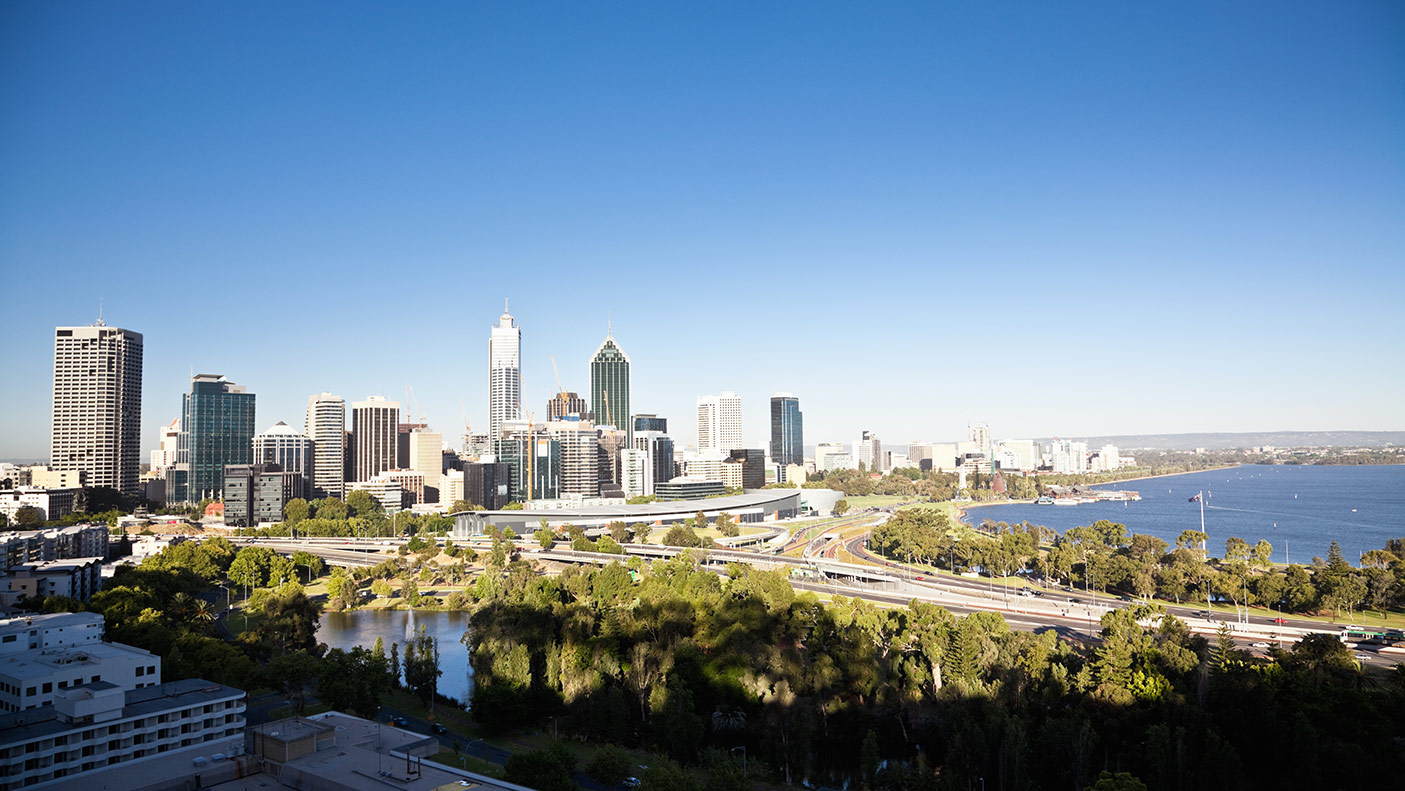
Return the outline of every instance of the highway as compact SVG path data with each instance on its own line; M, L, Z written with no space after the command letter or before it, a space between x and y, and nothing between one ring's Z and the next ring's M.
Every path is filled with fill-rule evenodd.
M829 557L839 542L823 535L841 525L835 524L808 543L823 546L825 552L801 558L739 549L692 550L707 569L724 574L727 563L744 563L757 568L788 571L795 589L859 598L879 604L903 606L914 600L933 602L959 615L983 610L1000 612L1012 628L1039 632L1052 629L1069 638L1096 636L1101 616L1109 610L1133 604L1131 600L1052 588L1029 588L1038 595L1023 596L1007 588L973 579L942 574L885 559L867 551L868 533L843 539L844 549L872 565L846 563ZM285 555L304 550L334 565L372 567L394 556L396 541L390 539L256 538L238 537L230 539L238 544L268 547ZM1238 643L1264 642L1286 646L1313 632L1339 633L1341 626L1297 618L1278 624L1271 617L1253 616L1245 623L1227 622ZM550 550L543 550L534 543L519 543L519 550L525 558L556 562L603 565L623 559L620 555L569 550L560 542ZM1185 621L1192 632L1213 637L1221 623L1194 606L1165 605L1166 610ZM624 553L651 561L676 557L684 549L656 544L625 544ZM871 514L844 520L844 528L874 518ZM1379 649L1385 653L1405 652L1398 649ZM774 543L775 534L766 534L766 541Z

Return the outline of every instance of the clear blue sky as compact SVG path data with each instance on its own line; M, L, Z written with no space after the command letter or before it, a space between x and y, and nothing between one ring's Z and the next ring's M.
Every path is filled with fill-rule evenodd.
M539 414L553 386L549 354L555 354L567 389L588 392L587 362L612 315L616 338L634 361L633 408L667 415L677 436L692 439L696 395L733 389L744 397L747 440L766 438L767 397L782 389L800 396L808 442L850 440L867 427L889 441L956 438L968 419L989 421L996 436L1298 429L1402 429L1405 268L1405 3L1370 3L347 3L0 3L0 339L0 458L47 456L53 326L93 322L103 297L106 322L145 333L144 442L177 414L190 371L224 374L258 394L258 422L301 425L307 394L329 389L353 401L378 392L399 400L410 382L434 425L456 438L462 400L475 427L486 426L487 331L508 296L524 330L525 392Z

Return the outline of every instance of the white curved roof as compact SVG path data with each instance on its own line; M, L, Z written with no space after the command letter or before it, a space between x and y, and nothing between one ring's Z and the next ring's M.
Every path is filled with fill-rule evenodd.
M272 434L277 435L297 435L301 437L302 433L287 425L285 422L280 421L262 434L268 435Z

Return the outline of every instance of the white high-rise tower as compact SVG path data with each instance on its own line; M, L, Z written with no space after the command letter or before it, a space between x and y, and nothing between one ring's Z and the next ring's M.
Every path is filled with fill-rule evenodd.
M497 440L502 423L520 419L521 385L520 353L521 349L521 331L515 320L507 311L507 304L505 300L505 311L491 330L490 341L489 402L489 442Z
M698 420L698 452L717 451L725 452L742 448L741 399L733 392L723 392L720 396L708 395L701 396L697 398Z
M314 496L318 498L333 497L340 499L345 496L345 439L346 407L344 398L325 392L309 397L305 427L305 433L313 442L313 468L311 477Z
M143 355L143 335L132 331L104 325L100 319L96 325L55 329L50 464L55 471L77 470L86 473L86 486L112 488L130 495L138 492Z

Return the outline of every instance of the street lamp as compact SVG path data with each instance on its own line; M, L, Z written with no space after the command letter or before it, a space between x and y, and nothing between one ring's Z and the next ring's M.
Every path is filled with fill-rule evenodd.
M729 750L729 753L734 753L737 749L742 751L743 766L744 780L747 776L747 760L746 745L741 745L743 746L734 747Z

